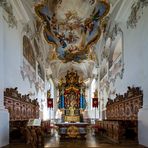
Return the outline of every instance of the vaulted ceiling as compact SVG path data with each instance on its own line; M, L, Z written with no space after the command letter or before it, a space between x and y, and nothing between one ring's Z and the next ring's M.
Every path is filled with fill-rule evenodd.
M27 1L21 0L28 14L33 13L31 15L35 18L36 22L36 28L37 32L39 32L44 44L43 45L45 50L43 55L46 63L47 74L52 76L52 78L56 81L65 76L68 69L72 69L77 70L79 75L86 81L94 77L97 73L97 69L99 62L98 62L100 46L98 45L101 44L102 37L106 26L107 26L107 22L108 18L114 10L119 0L25 0Z
M104 0L105 1L90 0L86 1L82 0L68 0L70 1L64 0L52 0L48 1L44 1L37 3L35 7L35 11L38 16L41 20L41 21L45 23L43 31L44 36L48 44L52 45L54 51L58 59L65 63L73 61L77 62L81 62L83 60L88 59L88 56L91 50L92 45L94 45L98 40L101 34L102 29L101 27L103 19L108 13L110 9L110 7L109 3ZM54 58L56 57L51 57Z

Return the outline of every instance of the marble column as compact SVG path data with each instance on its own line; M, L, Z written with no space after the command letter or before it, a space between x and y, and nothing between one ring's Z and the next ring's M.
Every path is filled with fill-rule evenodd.
M0 147L4 146L8 144L9 144L9 114L7 110L5 109L4 104L4 31L3 18L2 13L3 15L3 10L1 6L0 8L0 72L1 70L0 75Z

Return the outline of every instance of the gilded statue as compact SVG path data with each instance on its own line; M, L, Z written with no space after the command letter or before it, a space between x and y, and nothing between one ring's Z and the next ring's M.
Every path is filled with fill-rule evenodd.
M47 98L50 98L51 94L49 89L47 92Z
M98 93L97 88L94 93L94 98L98 98Z
M59 86L62 86L64 82L64 79L62 77L59 82Z
M69 109L70 111L70 115L73 116L74 114L75 106L74 108L75 103L74 99L73 101L71 101Z
M69 107L70 112L70 116L73 116L74 114L74 107L70 106L72 107Z

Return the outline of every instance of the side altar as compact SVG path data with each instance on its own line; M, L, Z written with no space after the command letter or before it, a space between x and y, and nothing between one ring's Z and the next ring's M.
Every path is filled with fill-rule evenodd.
M72 70L71 71L67 71L65 78L61 78L61 80L59 84L59 103L58 107L62 113L62 118L61 121L63 122L56 125L59 127L59 134L64 137L72 137L70 138L85 136L87 129L86 131L87 124L85 123L83 123L83 114L85 107L86 109L85 90L85 85L81 77L80 79L76 71Z

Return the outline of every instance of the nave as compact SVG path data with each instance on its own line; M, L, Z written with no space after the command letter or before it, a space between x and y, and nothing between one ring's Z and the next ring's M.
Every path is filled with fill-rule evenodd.
M148 147L148 72L147 64L148 50L147 37L148 39L148 0L0 0L0 148L19 148L24 147L37 148L37 145L43 145L43 147L113 147L134 148L143 146ZM97 132L95 136L88 133L88 126L94 128ZM50 133L51 128L56 128L56 134ZM45 131L49 131L48 135L42 135ZM106 139L107 138L115 142L121 144L116 144ZM61 136L64 140L59 139L57 135ZM14 136L22 134L24 142L21 136ZM126 140L129 138L133 139L133 141ZM82 140L86 135L86 140Z
M65 148L81 148L90 147L107 148L146 148L146 147L139 145L135 142L129 140L125 142L119 143L115 143L104 137L100 135L99 134L95 135L91 133L89 133L86 137L86 139L65 139L61 140L58 135L56 131L55 134L54 134L49 137L45 137L44 142L44 148L62 147ZM7 146L2 148L31 148L33 147L29 144L21 143L18 141L16 142L11 143ZM42 147L37 147L40 148Z

